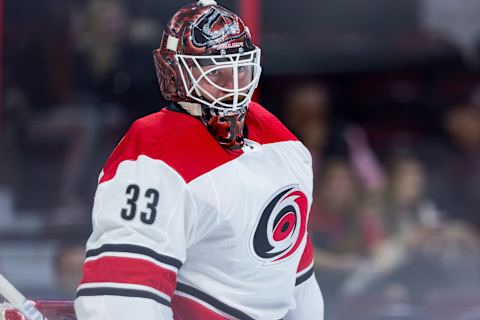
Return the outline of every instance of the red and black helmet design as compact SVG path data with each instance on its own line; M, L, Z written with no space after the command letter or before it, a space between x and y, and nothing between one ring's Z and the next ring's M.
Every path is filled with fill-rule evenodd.
M168 101L177 102L181 101L194 102L187 94L182 78L176 55L206 56L247 52L257 49L253 44L249 31L241 19L234 13L212 2L200 1L183 7L175 13L165 28L160 47L154 51L154 60L161 92Z
M249 36L246 36L248 31L240 19L229 11L219 6L211 6L209 11L198 19L192 26L192 35L191 39L193 44L196 48L204 48L208 51L215 51L211 54L217 54L224 50L240 48L249 51L254 49Z

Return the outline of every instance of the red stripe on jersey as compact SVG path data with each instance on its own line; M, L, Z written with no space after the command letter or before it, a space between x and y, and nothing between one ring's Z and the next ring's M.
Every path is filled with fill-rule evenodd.
M249 107L246 119L246 122L248 130L248 138L262 144L266 144L285 141L298 141L294 134L289 131L274 115L258 104L254 102L252 102Z
M175 320L226 320L229 318L226 318L197 302L191 299L182 296L174 295L172 298L172 304L171 304L174 317Z
M140 259L121 257L107 257L109 256L85 262L84 267L84 275L81 284L91 283L106 282L143 285L156 289L172 297L176 284L176 272L163 268L152 262Z
M180 174L187 183L196 178L234 159L244 153L240 150L234 151L224 148L219 145L199 119L183 113L165 109L135 121L119 144L107 160L100 183L110 180L115 176L119 164L126 160L135 160L141 155L145 155L153 159L161 160ZM246 118L246 125L248 129L248 138L262 144L293 140L298 140L277 118L257 103L251 103Z
M199 176L223 164L232 160L242 154L241 152L232 153L222 148L210 134L204 125L195 117L178 112L163 109L159 112L150 115L136 121L110 156L104 168L104 173L100 181L102 183L113 178L120 163L126 160L136 160L141 154L164 162L182 176L187 183Z
M297 273L301 272L305 270L312 264L314 256L314 253L313 246L309 238L307 236L307 242L304 251L300 260L299 265L297 269Z

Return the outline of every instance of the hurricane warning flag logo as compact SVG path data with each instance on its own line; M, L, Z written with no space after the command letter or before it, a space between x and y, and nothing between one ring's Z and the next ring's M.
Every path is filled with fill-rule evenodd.
M308 208L308 201L304 193L296 186L289 186L277 192L268 202L263 210L252 238L253 251L256 257L268 263L274 263L279 262L291 256L298 248L305 234Z

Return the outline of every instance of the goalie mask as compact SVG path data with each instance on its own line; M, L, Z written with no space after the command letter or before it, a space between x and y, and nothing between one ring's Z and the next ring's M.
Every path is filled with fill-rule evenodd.
M154 58L158 79L162 93L167 100L178 103L191 114L200 117L211 133L219 143L232 149L239 149L243 144L243 131L244 121L247 110L261 73L260 60L260 49L253 45L248 29L237 15L218 5L212 0L201 0L178 10L166 26L160 47L154 51Z

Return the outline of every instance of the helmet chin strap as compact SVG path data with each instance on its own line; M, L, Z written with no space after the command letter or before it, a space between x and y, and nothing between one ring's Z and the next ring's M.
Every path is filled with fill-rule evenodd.
M183 108L191 115L197 117L201 117L202 115L202 108L200 103L188 102L182 101L177 103Z

